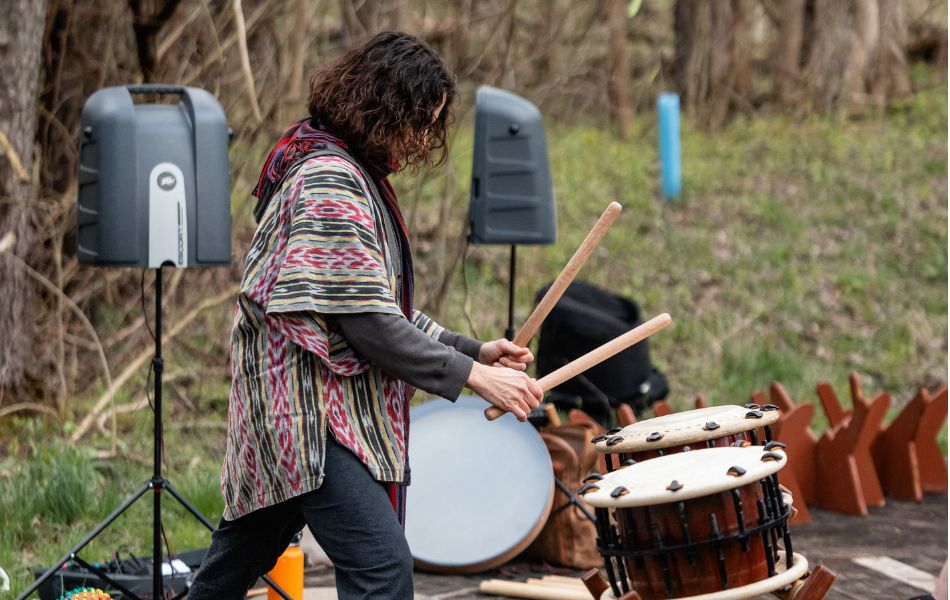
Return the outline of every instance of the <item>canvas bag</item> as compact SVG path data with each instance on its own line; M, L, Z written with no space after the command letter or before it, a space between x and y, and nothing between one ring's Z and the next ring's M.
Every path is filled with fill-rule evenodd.
M540 535L527 550L528 555L552 564L579 569L585 569L602 566L603 560L596 547L596 527L575 505L570 504L568 496L560 489L556 487L550 516ZM583 478L597 467L599 456L589 439L598 432L584 426L571 425L546 427L540 434L551 456L555 476L575 495L582 485ZM585 508L592 514L594 510L584 503Z

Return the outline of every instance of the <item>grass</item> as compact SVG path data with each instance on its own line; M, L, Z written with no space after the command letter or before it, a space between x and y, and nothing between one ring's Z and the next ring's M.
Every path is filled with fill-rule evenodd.
M797 402L815 402L814 383L828 379L845 398L849 372L860 372L866 393L887 389L896 398L889 419L919 388L947 378L947 87L943 82L878 115L856 120L809 118L801 122L766 114L738 120L722 131L707 134L683 122L683 195L669 203L659 199L653 116L642 115L632 141L621 143L604 130L583 125L548 124L548 142L558 204L559 236L556 245L519 248L516 326L529 315L535 291L558 274L609 200L621 201L625 210L581 274L581 278L637 300L647 316L669 311L675 325L650 341L653 361L669 376L672 404L685 409L699 392L715 403L740 403L775 379L783 383ZM27 567L49 565L150 476L151 414L145 410L120 418L121 456L110 460L94 459L88 447L108 447L107 438L92 438L84 448L70 448L60 439L74 426L17 417L0 422L5 457L0 459L0 565L11 574L13 590L23 590L31 579ZM418 273L417 303L450 328L485 339L499 337L506 326L507 248L471 247L452 279L440 309L434 298L440 266L451 249L439 239L440 228L447 227L450 241L461 234L466 218L472 128L461 124L447 166L418 178L395 178L413 230ZM166 370L174 379L168 386L166 473L176 487L214 522L222 513L217 477L225 436L215 424L225 421L228 383L224 365L230 309L208 314L166 351ZM83 553L88 560L104 560L117 550L150 555L150 503L144 498ZM165 525L173 548L183 550L206 545L209 536L167 496ZM236 185L235 220L237 240L246 239L251 224L246 193L255 170L249 167ZM129 383L118 402L130 401L144 383L144 372L136 383ZM212 339L223 340L215 352L201 352ZM814 427L824 428L820 409ZM940 439L946 452L946 426ZM75 404L88 407L92 397Z
M0 598L14 597L32 582L30 568L49 567L150 478L152 469L140 459L150 457L149 414L141 414L128 423L128 436L136 435L123 458L106 461L95 459L88 450L70 448L63 442L35 443L24 461L3 460L0 464L0 564L10 575L12 593L0 593ZM164 474L179 493L216 524L224 508L218 492L218 452L205 447L195 439L194 432L170 429L167 438ZM107 561L115 551L122 555L151 556L152 494L146 493L79 555L90 561ZM211 536L166 492L162 502L164 528L172 551L182 551L207 546ZM50 426L19 423L20 434L28 433L38 440L57 439Z
M704 134L685 123L683 137L684 193L670 203L659 200L655 126L647 115L632 142L620 143L602 129L549 126L549 145L558 201L559 239L554 246L520 248L516 322L524 322L536 290L556 276L608 201L620 200L625 210L579 277L638 300L647 316L669 311L675 326L651 340L652 358L671 379L671 401L685 408L697 392L718 403L742 401L774 379L783 382L797 401L814 400L814 383L824 378L844 388L850 371L860 372L867 392L885 388L903 402L920 386L947 379L947 190L946 87L927 91L881 115L855 121L813 118L797 123L778 116L740 119L722 131ZM467 292L459 275L438 318L450 327L495 338L504 330L507 275L504 247L471 247L466 264ZM465 189L467 156L455 157L456 188ZM465 206L462 202L448 221L464 221Z

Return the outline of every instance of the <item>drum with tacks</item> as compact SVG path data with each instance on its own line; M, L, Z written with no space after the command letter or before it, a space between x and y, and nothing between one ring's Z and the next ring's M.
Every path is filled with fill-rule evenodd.
M727 405L704 408L675 413L638 422L622 428L616 428L592 439L598 451L604 453L608 472L619 466L683 451L704 448L763 444L773 441L771 427L780 417L778 407L774 405L747 404L743 406Z
M805 558L794 552L787 522L792 510L791 497L779 487L776 474L788 461L780 447L751 446L717 447L676 453L620 467L602 476L593 473L581 491L585 501L595 508L598 531L598 547L603 556L610 585L601 600L611 600L635 590L643 600L671 599L724 600L750 598L786 587L805 576L808 566Z

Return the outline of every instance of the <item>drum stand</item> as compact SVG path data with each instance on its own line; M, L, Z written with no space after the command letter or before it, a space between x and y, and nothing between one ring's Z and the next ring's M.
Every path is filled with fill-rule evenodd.
M813 569L803 578L792 584L791 589L784 591L773 592L773 594L781 600L822 600L830 589L833 583L836 578L836 574L822 565L819 565Z
M212 532L216 531L214 525L180 494L162 474L163 429L162 424L162 377L164 365L162 355L162 271L160 267L155 270L155 354L151 365L154 371L153 464L153 476L131 495L115 510L63 556L16 599L24 600L71 561L77 563L132 600L139 600L143 598L116 581L100 568L79 557L79 552L101 533L149 490L153 492L153 515L152 526L153 552L152 575L152 595L144 597L156 600L165 598L162 569L163 564L161 506L162 491L166 491L196 519ZM265 574L261 579L285 600L293 599ZM181 598L184 594L174 597Z
M575 493L571 492L563 483L560 479L555 476L554 481L557 488L567 497L567 501L561 505L552 509L551 516L552 516L572 506L576 507L591 523L596 524L596 520L593 514L580 502Z

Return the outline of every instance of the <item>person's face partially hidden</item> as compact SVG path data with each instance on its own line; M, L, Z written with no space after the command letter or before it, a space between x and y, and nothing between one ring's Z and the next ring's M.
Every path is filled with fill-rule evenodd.
M427 146L428 142L429 131L434 123L435 124L444 108L447 101L447 97L444 93L440 103L433 112L429 125L423 133L422 137L421 148L425 148ZM407 143L411 141L413 137L410 129L405 129L405 140Z
M440 103L437 107L433 113L433 116L430 123L430 127L437 121L441 113L444 108L447 101L447 95L443 93L442 99ZM423 143L427 145L428 137L428 128L424 135L423 139Z

